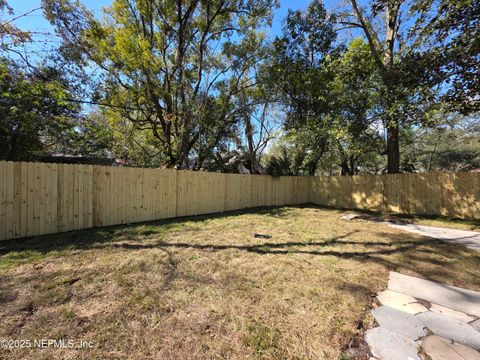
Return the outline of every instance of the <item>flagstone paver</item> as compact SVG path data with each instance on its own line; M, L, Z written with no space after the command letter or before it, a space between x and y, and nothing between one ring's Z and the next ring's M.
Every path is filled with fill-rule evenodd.
M454 310L451 309L440 305L434 304L432 304L430 308L430 312L431 311L451 317L465 322L470 322L474 320L475 320L475 318L471 316L469 316L462 312Z
M480 360L480 317L476 314L480 304L480 293L473 291L437 283L397 273L391 271L388 289L379 293L376 299L383 305L371 311L380 327L369 329L366 333L365 338L375 359L382 360L394 360L398 359L407 360L415 359L444 360ZM422 349L419 356L416 346L421 345ZM410 308L417 305L422 308ZM453 305L454 309L444 304ZM426 300L420 304L419 299ZM423 310L415 313L419 309Z
M416 342L411 339L388 330L381 327L370 329L366 332L365 338L370 347L373 356L379 359L398 360L420 360L418 353L418 346Z
M476 320L470 323L470 325L476 329L478 331L480 331L480 319Z
M388 289L394 291L402 293L440 305L478 317L480 317L480 292L460 288L410 276L391 271L388 285Z
M378 294L377 298L381 304L387 306L412 314L416 314L421 312L428 311L426 307L417 302L417 300L411 296L403 294L389 290L385 290Z
M434 335L430 335L421 340L421 344L423 351L429 356L431 360L480 360L480 353L467 346L455 343L447 339Z
M480 350L480 333L469 324L460 320L436 313L430 311L424 313L418 314L417 317L419 319L435 334L465 345L469 346L477 350Z
M424 326L422 322L415 316L399 310L386 306L382 306L371 311L376 320L383 328L412 339L412 340L416 340L423 336L427 335L423 328Z

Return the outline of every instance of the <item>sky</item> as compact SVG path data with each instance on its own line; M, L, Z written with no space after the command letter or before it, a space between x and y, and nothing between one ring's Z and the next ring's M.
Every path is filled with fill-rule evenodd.
M13 23L21 30L46 34L54 34L54 29L44 17L41 8L41 0L7 0L9 5L14 9L14 16L18 16L22 14L29 13L21 17ZM266 30L267 35L272 39L277 35L281 34L283 20L285 19L289 9L298 10L305 10L308 6L311 0L280 0L280 7L274 10L274 15L272 27ZM29 43L24 51L28 54L30 60L43 57L46 51L55 51L55 48L60 44L58 38L54 36L46 36L40 35L34 37L34 40L39 42ZM80 2L93 12L100 18L102 15L102 8L107 7L111 4L113 0L80 0ZM325 7L331 11L342 0L324 0ZM86 111L91 107L85 106L84 110ZM38 9L30 13L32 9ZM10 15L7 19L11 19Z
M14 23L21 30L44 34L54 34L54 29L44 17L41 8L41 0L7 0L10 7L12 7L14 12L14 16L8 16L7 20L23 14L27 14L18 18ZM34 43L27 43L22 53L27 54L29 61L43 58L49 51L54 52L57 46L60 45L60 39L54 36L34 35ZM274 10L274 15L272 28L266 30L267 34L272 38L281 34L283 20L285 19L289 9L298 10L296 9L305 10L308 6L311 0L280 0L280 7ZM93 12L100 18L102 15L102 9L112 4L113 0L80 0L80 2ZM332 9L339 0L323 0L328 11ZM35 9L37 10L30 12Z
M33 41L20 46L19 51L31 62L35 64L36 60L44 58L48 52L55 52L60 43L60 39L52 34L55 33L54 29L44 17L41 8L41 0L7 0L9 6L13 8L14 15L9 15L4 18L7 20L18 17L13 23L21 30L33 33ZM298 10L305 10L308 6L311 0L280 0L280 6L274 12L272 27L265 29L266 34L272 39L276 36L281 34L282 25L289 9ZM79 0L82 4L95 13L98 18L102 18L102 9L112 4L113 0ZM333 10L341 0L323 0L327 10Z
M275 10L273 26L270 30L272 37L280 33L282 21L285 17L289 9L306 9L311 0L280 0L280 7ZM53 30L48 21L44 19L41 10L38 10L17 20L15 23L20 29L34 31L43 33L47 32L51 33ZM9 0L8 3L14 10L16 16L40 7L41 0ZM112 3L112 0L80 0L80 2L96 13L100 17L102 8L108 6ZM332 9L337 1L333 0L326 0L325 3L327 9Z

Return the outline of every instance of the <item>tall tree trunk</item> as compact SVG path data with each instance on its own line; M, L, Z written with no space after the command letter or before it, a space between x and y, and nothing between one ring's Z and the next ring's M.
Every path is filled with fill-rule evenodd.
M338 144L338 148L340 156L341 161L340 164L341 172L341 176L353 175L353 173L351 169L352 163L351 156L347 156L341 144L339 142Z
M400 11L401 0L391 0L386 2L386 14L385 12L387 29L385 41L386 45L384 55L384 63L385 69L384 80L387 90L388 105L395 101L392 95L392 91L397 85L398 80L394 68L394 58L395 40L397 32L399 9ZM400 169L399 128L398 116L392 115L387 123L387 165L388 173L398 173Z
M316 171L318 166L318 164L323 154L323 150L322 149L321 155L317 155L313 161L309 162L308 166L307 167L308 175L311 176L315 176Z
M253 134L253 128L251 122L250 117L247 111L244 115L245 129L245 134L247 139L248 147L248 153L251 166L251 174L256 174L257 172L256 156L254 147Z
M350 170L347 161L345 158L342 158L341 165L341 176L346 176L351 174L349 174Z
M388 173L398 173L400 170L400 161L399 138L399 129L397 121L391 121L387 129L387 169Z
M350 0L355 15L367 38L373 57L381 75L383 83L386 89L385 94L387 111L395 101L394 90L398 85L398 81L394 66L394 62L395 40L397 36L398 26L398 17L401 5L404 0L389 0L385 1L385 13L386 31L385 42L382 44L379 40L370 19L366 17L356 0ZM399 123L398 116L390 117L386 122L387 130L387 158L388 164L387 168L389 173L398 173L400 169L399 130Z
M349 160L350 170L350 174L352 175L356 175L357 171L356 170L356 160L357 160L354 156L350 156Z

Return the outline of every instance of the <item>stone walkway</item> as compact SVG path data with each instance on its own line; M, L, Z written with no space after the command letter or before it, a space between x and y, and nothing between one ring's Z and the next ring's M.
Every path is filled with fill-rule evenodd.
M371 311L379 326L366 331L365 338L370 348L372 359L389 360L480 360L480 292L463 289L413 277L394 272L390 272L388 288L377 296L379 305Z
M371 220L369 221L373 221L387 225L404 231L418 234L465 246L473 250L480 252L480 232L461 230L440 227L426 226L422 225L405 223L405 224L377 219ZM341 219L349 221L354 220L369 220L364 218L367 216L357 213L346 213L341 216Z
M405 231L419 234L450 242L459 244L480 252L480 232L460 230L438 227L426 226L414 224L398 224L387 222L387 225Z

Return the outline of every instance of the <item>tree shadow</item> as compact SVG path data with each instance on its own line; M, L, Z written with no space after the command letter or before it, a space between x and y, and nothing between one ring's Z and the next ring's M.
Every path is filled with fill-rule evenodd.
M0 256L13 252L34 251L44 254L54 251L73 250L84 250L96 247L100 244L108 244L123 241L130 236L136 236L135 240L139 240L138 236L143 236L145 237L163 233L182 226L188 223L198 224L200 227L202 222L249 214L261 215L275 217L287 217L289 213L288 208L280 207L261 207L217 213L150 221L124 225L116 225L90 229L76 230L67 232L0 241ZM302 206L299 208L305 208L311 206ZM142 230L141 227L148 227Z
M360 264L367 262L376 263L390 270L414 272L429 280L441 281L451 277L455 283L455 272L452 264L461 260L471 263L470 268L480 268L480 253L466 250L462 246L446 243L437 239L415 235L376 231L374 227L360 239L356 235L360 230L349 231L324 241L296 241L276 242L270 241L251 243L258 240L246 239L238 243L230 243L227 239L221 243L208 242L208 239L201 243L176 241L166 241L163 234L177 228L183 230L195 230L190 223L200 227L204 221L248 214L276 217L289 215L289 208L278 207L273 208L261 208L217 214L204 215L141 223L130 226L115 226L14 240L0 241L0 256L9 255L27 256L31 251L45 255L51 252L59 253L63 251L92 250L107 248L126 250L158 249L166 252L171 262L172 273L175 273L176 264L172 252L184 249L211 252L234 250L261 256L273 255L278 256L293 255L323 257L329 256L356 261ZM480 278L474 282L480 289ZM302 208L317 208L319 207L307 205ZM372 235L376 240L369 240Z
M222 244L204 243L200 244L183 242L168 242L160 240L152 243L122 243L112 244L111 247L129 250L160 249L173 251L187 249L209 252L216 252L234 250L262 256L273 255L277 256L304 255L319 257L333 256L343 260L350 260L360 263L372 262L393 271L414 273L426 279L441 282L447 281L453 285L465 286L462 280L456 276L459 269L451 267L459 260L472 262L475 269L480 269L480 254L466 249L460 246L447 243L441 240L425 237L408 237L400 234L380 233L375 234L385 238L391 241L352 241L347 238L359 231L352 231L326 241L320 242L283 242L279 243L265 242L254 244ZM472 273L474 285L480 289L480 279L475 278Z

